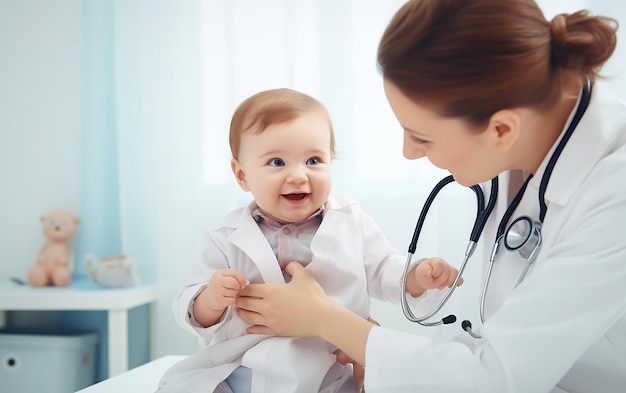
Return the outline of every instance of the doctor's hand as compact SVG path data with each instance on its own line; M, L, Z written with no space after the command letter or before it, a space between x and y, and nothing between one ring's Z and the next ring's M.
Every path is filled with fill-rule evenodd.
M434 257L423 260L412 268L407 279L407 291L413 296L418 296L428 289L441 289L448 288L452 286L458 274L458 270L438 257ZM460 286L463 282L462 277L456 286Z
M276 284L272 283L260 284L250 284L239 292L236 300L237 312L242 319L253 325L247 329L247 333L287 336L312 336L319 335L323 310L335 302L328 298L321 287L309 272L300 263L292 262L286 266L285 271L293 277L288 284Z

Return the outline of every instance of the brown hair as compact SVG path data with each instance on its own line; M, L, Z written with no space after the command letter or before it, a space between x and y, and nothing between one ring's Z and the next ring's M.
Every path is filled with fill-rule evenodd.
M269 126L288 122L293 120L304 113L312 111L320 111L327 117L330 130L331 142L330 150L331 158L335 158L335 143L334 132L329 114L320 101L306 94L292 89L281 88L260 92L244 100L236 110L231 120L229 141L233 158L237 158L239 152L242 133L250 130L255 133L261 133Z
M387 27L378 47L378 66L385 79L391 82L410 98L432 105L443 116L460 117L477 126L485 124L493 113L502 109L520 107L549 108L557 99L561 88L558 73L564 70L595 80L601 67L611 57L616 45L617 21L608 17L592 16L586 11L558 15L549 23L535 2L530 0L409 0L395 15Z

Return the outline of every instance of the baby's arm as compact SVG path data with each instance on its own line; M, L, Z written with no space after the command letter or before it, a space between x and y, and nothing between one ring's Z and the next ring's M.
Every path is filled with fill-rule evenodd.
M207 286L200 293L195 300L193 308L194 320L206 328L215 324L219 321L227 307L234 304L238 291L246 286L246 280L240 272L232 269L218 270L213 274Z
M439 258L433 257L422 261L413 267L409 273L407 278L406 291L414 297L420 296L426 289L441 289L452 286L458 274L458 270ZM459 287L463 282L462 278L458 283Z

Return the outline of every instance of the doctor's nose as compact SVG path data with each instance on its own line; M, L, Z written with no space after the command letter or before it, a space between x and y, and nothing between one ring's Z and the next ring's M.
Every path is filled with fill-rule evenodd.
M422 146L419 145L408 136L405 133L403 144L403 156L407 159L412 160L422 158L426 156L425 152Z

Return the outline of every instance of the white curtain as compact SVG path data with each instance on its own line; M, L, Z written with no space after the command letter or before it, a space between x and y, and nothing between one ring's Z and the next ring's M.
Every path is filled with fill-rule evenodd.
M230 210L248 202L251 196L240 191L229 170L228 128L232 112L244 98L265 88L286 87L299 89L320 99L328 108L335 126L339 159L333 163L334 190L354 196L377 221L393 245L405 251L412 234L414 222L429 190L445 173L432 167L426 160L408 161L401 156L402 133L385 100L381 80L376 68L376 48L385 25L404 0L262 0L184 0L180 1L117 0L114 4L116 106L120 167L120 204L124 250L142 257L141 273L146 281L158 284L159 298L154 325L156 336L154 356L188 353L196 349L195 340L175 324L170 309L171 299L187 278L187 264L202 230ZM475 211L473 194L455 186L444 192L438 206L434 206L418 255L441 255L456 264L460 260ZM621 1L542 1L547 15L586 7L621 18L626 15ZM468 279L449 308L462 309L463 317L477 319L478 260L467 271ZM399 308L375 303L373 316L386 325L410 331L419 329L404 321ZM608 68L614 74L620 74L624 56L622 50ZM446 328L435 334L452 334L461 329L456 325ZM626 92L624 82L618 78L615 87Z

